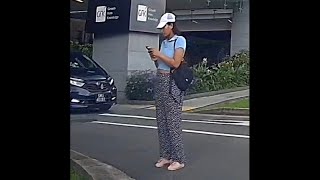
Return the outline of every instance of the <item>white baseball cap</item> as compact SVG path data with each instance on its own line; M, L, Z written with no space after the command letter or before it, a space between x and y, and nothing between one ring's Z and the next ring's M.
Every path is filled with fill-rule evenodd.
M157 27L157 29L162 29L167 23L171 22L175 22L176 20L175 15L171 13L166 13L162 15L160 19L160 21Z

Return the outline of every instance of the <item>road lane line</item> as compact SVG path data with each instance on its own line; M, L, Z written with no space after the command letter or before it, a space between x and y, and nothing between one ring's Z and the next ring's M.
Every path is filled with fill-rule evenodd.
M228 125L244 126L249 126L249 122L240 122L238 121L239 122L232 121L234 122L224 121L228 123L224 123L223 120L218 120L221 122L215 122L214 120L212 121L196 120L181 120L184 122L195 123L210 124Z
M103 113L105 114L100 114L100 115L104 116L119 117L130 118L145 119L154 120L157 118L153 117L140 116L132 115L127 115L119 114L115 114Z
M196 123L211 124L227 125L244 126L249 126L249 121L245 121L227 120L212 120L208 121L204 120L182 120L182 122ZM133 115L114 114L113 114L106 113L104 114L99 114L102 116L118 117L131 118L141 119L156 120L156 118L154 117L141 116Z
M184 129L181 131L189 133L202 134L209 135L220 136L231 137L244 138L248 139L251 138L247 135L228 134L224 133L219 133L203 131L193 130ZM153 126L140 125L134 124L116 123L112 122L98 121L93 121L89 123L101 124L114 125L118 126L133 127L142 128L153 129L157 129L157 127Z

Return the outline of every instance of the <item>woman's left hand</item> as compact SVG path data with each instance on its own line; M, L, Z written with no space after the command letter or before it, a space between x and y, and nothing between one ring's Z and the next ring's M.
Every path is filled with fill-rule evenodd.
M151 50L151 55L157 58L159 58L160 54L161 54L160 51L154 48L152 49Z

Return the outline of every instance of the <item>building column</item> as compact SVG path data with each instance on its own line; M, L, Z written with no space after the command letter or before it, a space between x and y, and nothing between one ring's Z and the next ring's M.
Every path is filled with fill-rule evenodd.
M233 55L241 50L249 50L249 0L244 0L243 3L242 11L236 12L235 11L234 16L232 20L231 37L231 51L230 55L232 56Z
M166 0L134 0L126 1L120 0L118 1L89 1L87 26L87 32L94 33L93 48L93 59L96 61L113 77L118 90L118 102L122 102L126 100L125 94L126 80L132 71L143 70L155 70L154 62L151 60L145 46L157 48L159 47L159 32L156 27L162 14L165 12L165 8Z

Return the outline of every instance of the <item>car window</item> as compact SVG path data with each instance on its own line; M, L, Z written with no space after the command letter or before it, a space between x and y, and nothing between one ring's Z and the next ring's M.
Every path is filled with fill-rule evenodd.
M96 69L97 67L95 63L88 57L84 55L80 55L82 56L71 56L70 59L70 67L73 68L77 68L92 69Z

